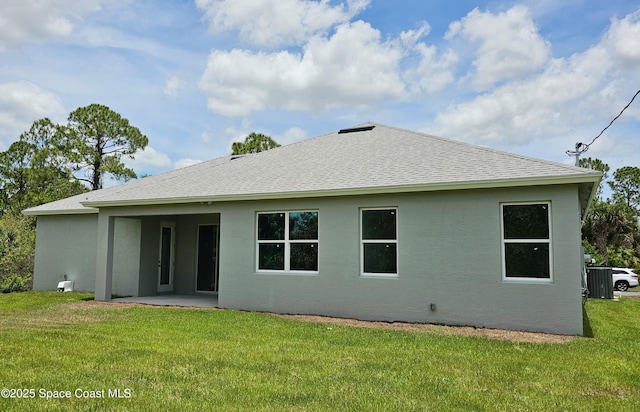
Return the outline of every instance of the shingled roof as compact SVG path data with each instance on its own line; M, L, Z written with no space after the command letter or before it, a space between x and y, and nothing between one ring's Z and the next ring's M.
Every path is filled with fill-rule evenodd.
M130 182L117 186L83 194L29 209L23 213L31 215L90 213L97 212L98 208L114 206L293 198L385 193L390 193L559 184L579 184L581 201L584 210L592 195L593 188L599 181L602 174L590 170L508 153L375 123L367 123L296 143L251 155L222 157L188 167Z

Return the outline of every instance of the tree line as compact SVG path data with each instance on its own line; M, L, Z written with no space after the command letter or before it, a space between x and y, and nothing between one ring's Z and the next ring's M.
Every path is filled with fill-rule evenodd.
M131 125L128 120L106 106L97 103L76 109L70 113L65 124L56 124L47 118L39 119L0 155L0 293L31 289L35 254L35 219L20 213L25 209L65 198L88 191L101 189L107 176L120 182L137 178L137 174L122 161L123 157L134 158L136 151L144 149L148 144L148 138L136 127ZM277 142L264 134L250 133L244 141L233 143L232 154L239 155L254 153L280 146Z
M21 214L22 210L85 192L102 188L106 175L118 180L136 179L136 173L122 162L122 156L134 157L135 152L148 146L148 138L136 127L130 125L128 120L104 105L92 104L85 107L81 107L70 113L65 124L56 124L47 118L39 119L0 155L0 291L5 292L30 289L35 255L35 219Z
M130 125L128 120L106 106L94 104L77 109L69 114L67 124L55 124L48 117L35 121L28 131L24 132L5 152L0 153L0 213L14 212L90 190L102 189L104 177L109 175L118 180L129 180L137 177L133 170L126 167L122 161L123 156L134 157L134 152L146 148L149 139L136 127Z
M596 261L596 265L632 268L640 268L640 230L638 220L640 216L640 168L631 166L622 167L616 170L610 178L610 166L599 159L591 158L580 159L580 166L603 172L603 178L596 192L596 196L587 213L582 226L583 244L586 253L590 254ZM603 185L610 187L611 196L603 200Z

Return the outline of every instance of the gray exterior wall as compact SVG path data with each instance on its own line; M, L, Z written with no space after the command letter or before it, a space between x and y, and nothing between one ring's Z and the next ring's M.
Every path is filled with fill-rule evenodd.
M33 286L33 290L55 290L58 282L63 280L63 275L67 275L68 280L74 280L74 290L85 291L93 291L95 286L97 235L98 214L79 215L41 216L37 219L36 249Z
M548 332L581 336L583 330L580 291L580 220L577 187L572 186L539 188L453 191L386 196L370 196L239 203L225 206L221 216L221 256L219 305L226 308L304 314L315 314L373 320L423 322ZM507 283L502 280L501 232L500 202L551 201L552 216L553 283L549 284ZM307 210L319 210L319 274L309 275L256 273L255 215L258 211ZM363 207L398 207L398 278L366 278L360 276L359 210ZM432 303L436 305L436 311L429 310Z
M80 215L41 216L37 218L36 251L33 286L33 290L55 290L58 283L66 273L68 280L74 280L74 290L92 292L95 286L98 214ZM138 296L138 274L140 267L140 219L116 218L114 225L114 273L112 283L112 294L124 296Z
M126 218L116 218L114 224L114 253L112 287L112 294L120 296L138 296L139 284L138 280L140 268L141 222L139 219Z
M176 252L175 293L187 294L195 292L197 224L220 224L220 277L219 306L227 308L285 313L314 314L372 320L421 322L487 327L581 335L583 331L581 295L580 217L577 185L452 191L405 194L238 202L101 209L101 215L134 219L124 231L116 217L114 232L114 278L117 271L119 248L133 247L137 234L140 238L138 296L157 295L157 268L161 221L176 222ZM553 282L546 284L502 281L501 202L547 201L551 203L553 269ZM317 274L256 273L256 211L318 210L319 214L319 270ZM97 253L104 253L95 247L96 216L39 217L36 285L56 285L48 280L67 270L63 262L86 253L84 267L92 280L82 287L93 291ZM398 207L398 278L373 278L360 276L360 209L367 207ZM135 266L136 254L131 253L128 270ZM64 233L69 246L62 246L59 232ZM118 239L126 232L127 246Z
M158 276L159 243L160 231L160 224L163 219L159 217L144 217L142 220L142 236L141 251L140 255L141 259L139 281L139 296L149 296L157 294Z

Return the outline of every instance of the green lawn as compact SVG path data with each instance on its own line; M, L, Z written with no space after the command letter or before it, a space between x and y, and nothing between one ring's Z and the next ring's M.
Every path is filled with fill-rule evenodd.
M14 390L13 395L33 389L33 399L0 399L0 410L225 410L350 410L354 411L459 410L543 411L556 410L640 410L640 299L623 298L619 301L591 300L587 303L588 324L593 336L577 338L567 343L524 343L454 335L361 328L297 321L267 314L217 310L139 307L118 305L98 306L83 301L93 297L87 294L32 292L0 295L0 387ZM71 399L46 399L40 396L54 395L54 391L70 391ZM109 398L109 390L120 389L120 398Z

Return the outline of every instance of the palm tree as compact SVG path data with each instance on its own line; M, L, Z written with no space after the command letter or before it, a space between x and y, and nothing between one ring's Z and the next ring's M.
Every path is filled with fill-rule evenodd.
M582 229L583 235L590 243L595 244L597 250L603 257L605 266L609 265L607 249L607 245L628 246L629 236L637 228L633 217L633 210L625 204L619 203L610 203L603 201L596 200L592 205L585 219Z

